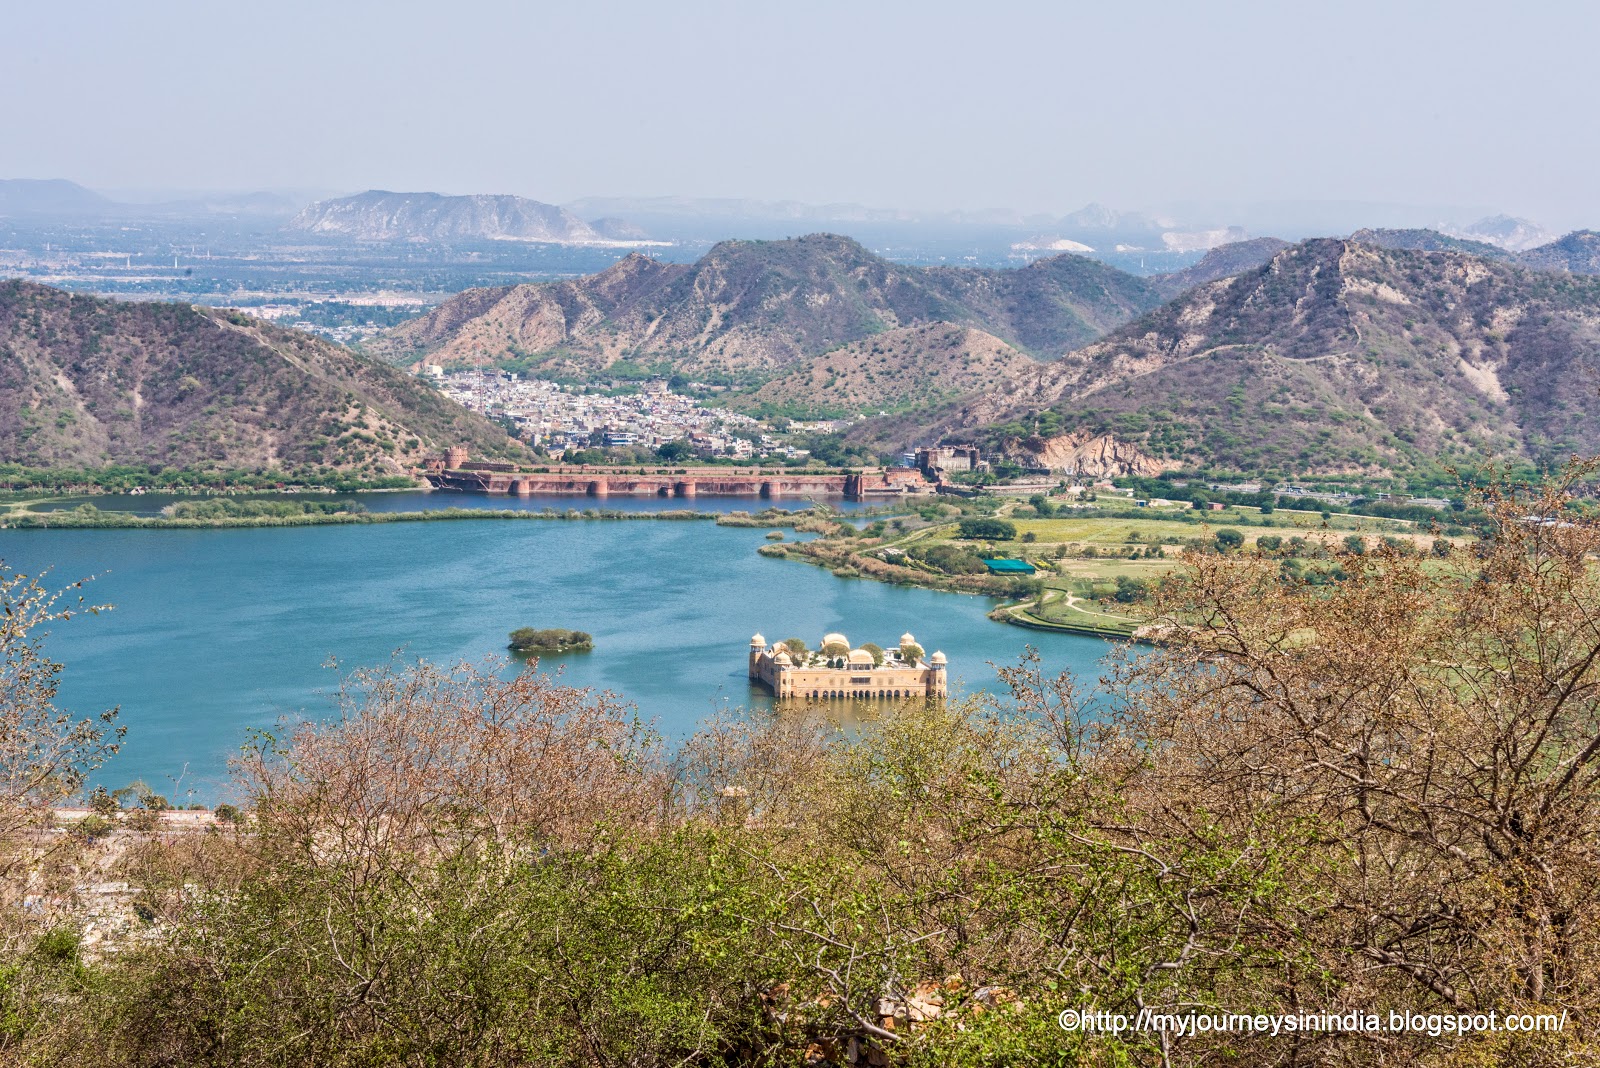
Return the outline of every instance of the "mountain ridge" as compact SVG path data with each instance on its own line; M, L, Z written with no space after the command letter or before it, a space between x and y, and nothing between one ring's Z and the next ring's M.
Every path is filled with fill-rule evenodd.
M468 291L367 344L370 352L395 363L520 359L528 370L548 376L599 375L624 360L653 366L660 362L687 376L732 376L753 387L776 375L800 372L822 355L890 331L937 323L976 331L1033 358L1051 358L1087 342L1160 302L1151 284L1096 261L1069 255L1043 259L1021 268L908 267L886 261L847 237L819 234L780 241L727 241L716 246L693 264L668 264L635 254L586 279ZM968 356L1010 365L987 341L971 335L978 347Z
M1151 458L1180 465L1290 474L1411 474L1490 459L1543 463L1600 451L1600 279L1531 269L1459 253L1392 249L1341 239L1315 239L1286 248L1261 268L1191 289L1173 301L1047 367L1027 392L979 397L922 432L984 435L993 445L1033 452L1060 433L1105 433L1137 445Z
M464 443L477 455L527 456L498 426L458 406L418 380L336 345L235 313L176 303L123 302L75 294L19 280L0 281L0 462L50 468L131 464L208 469L326 469L377 476L402 475L425 455Z

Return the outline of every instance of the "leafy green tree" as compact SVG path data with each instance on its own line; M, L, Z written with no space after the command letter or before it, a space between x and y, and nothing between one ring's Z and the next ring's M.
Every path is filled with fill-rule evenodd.
M692 457L695 451L692 445L685 439L676 439L663 444L655 450L656 456L662 463L679 463Z
M1119 575L1116 580L1116 590L1113 596L1115 600L1121 603L1135 603L1145 600L1148 595L1149 587L1148 582L1126 575Z
M1223 528L1215 533L1214 540L1219 551L1226 552L1231 552L1240 548L1244 541L1244 535L1238 530L1231 528Z

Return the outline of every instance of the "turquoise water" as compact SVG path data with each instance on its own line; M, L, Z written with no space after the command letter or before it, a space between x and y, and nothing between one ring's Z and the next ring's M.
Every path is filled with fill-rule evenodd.
M632 702L668 736L686 736L714 708L763 702L744 675L748 638L758 630L771 641L797 635L812 644L827 630L888 646L906 630L950 658L952 683L970 688L995 686L992 662L1009 663L1033 643L1051 669L1071 668L1090 681L1107 646L1095 639L1028 631L988 621L990 600L839 578L813 566L758 557L764 530L717 527L708 521L556 521L432 523L202 531L81 530L0 532L0 560L28 574L50 567L54 586L92 575L90 601L115 605L111 612L57 624L46 649L66 666L59 704L81 716L118 704L129 732L122 752L97 778L113 788L140 777L177 798L219 796L227 761L252 727L269 727L284 716L326 716L339 673L324 666L331 656L345 669L401 658L451 662L504 653L507 632L520 626L580 628L595 635L595 651L545 660L570 684L612 691Z
M305 500L323 503L331 501L359 501L369 512L418 511L466 507L535 511L550 509L558 511L593 509L639 511L685 510L704 512L760 511L775 507L792 511L811 507L805 498L765 499L747 496L705 496L692 499L651 496L620 495L601 499L576 494L520 496L506 495L491 496L451 492L406 490L349 494L230 494L229 500ZM150 516L158 515L166 505L207 500L205 495L149 494L94 495L54 498L35 507L37 511L69 510L86 503L101 509ZM862 501L832 497L824 499L828 508L848 512L871 506Z

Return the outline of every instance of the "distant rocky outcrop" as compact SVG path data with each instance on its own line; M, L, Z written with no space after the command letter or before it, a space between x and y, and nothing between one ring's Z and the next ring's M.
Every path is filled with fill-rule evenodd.
M1018 251L1044 251L1086 253L1096 251L1093 247L1073 240L1053 235L1036 235L1011 245L1011 249Z
M361 194L314 203L292 218L287 229L322 235L336 235L360 241L411 241L432 242L501 240L575 245L614 243L611 239L560 207L510 195L445 196L435 193L401 193L373 190ZM620 220L605 220L615 231L626 225Z
M465 444L475 456L526 457L526 452L497 426L461 407L410 376L307 334L280 329L243 315L173 303L115 301L73 294L22 281L2 281L0 285L0 462L47 468L80 468L122 464L155 465L205 470L330 468L371 476L399 474L449 445Z
M603 238L614 241L625 242L633 242L648 241L650 236L643 228L625 219L614 217L605 217L593 220L588 225Z
M1174 461L1158 459L1131 442L1118 440L1113 434L1076 431L1045 438L1036 436L1007 439L1001 443L1002 452L1033 466L1046 467L1055 472L1096 477L1113 477L1133 475L1151 477L1180 466Z
M1513 252L1522 252L1548 243L1555 239L1556 234L1529 220L1501 214L1479 220L1467 226L1448 231L1454 236L1485 243Z
M1186 252L1207 251L1224 245L1240 243L1249 240L1249 235L1242 227L1230 226L1225 228L1191 231L1165 231L1160 235L1166 252Z

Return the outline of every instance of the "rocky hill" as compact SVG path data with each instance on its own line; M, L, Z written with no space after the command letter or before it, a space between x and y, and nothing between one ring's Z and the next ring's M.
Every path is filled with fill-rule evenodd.
M1167 300L1194 286L1228 277L1261 266L1290 244L1278 238L1261 237L1219 246L1206 253L1201 260L1189 267L1178 271L1153 276L1149 281Z
M1021 353L1047 360L1086 343L1158 304L1160 298L1147 282L1097 262L1074 256L1052 257L1015 270L905 267L882 259L848 238L822 234L784 241L735 241L719 244L693 265L665 264L634 254L597 275L573 281L467 291L369 344L369 350L389 361L461 363L484 358L552 376L590 376L616 371L619 363L732 382L751 392L781 377L767 395L791 393L798 383L834 377L826 368L868 353L874 338L910 327L945 324L957 330L902 334L878 345L905 357L905 345L926 340L929 373L957 364L990 368L1022 366ZM892 376L859 393L863 402L894 406L915 397L920 374Z
M244 316L181 304L121 302L77 295L21 281L0 281L0 461L42 467L91 467L132 464L204 469L301 470L320 466L369 475L394 475L450 443L465 442L476 455L520 456L522 449L497 427L401 372L305 334L283 330Z
M288 229L317 234L342 236L360 241L404 241L437 242L503 240L563 244L604 244L613 240L561 208L525 198L506 195L445 196L437 193L401 193L373 190L352 196L316 202L297 214L288 224ZM617 232L626 225L620 219L605 220L609 231Z
M886 414L954 401L997 388L1000 384L1025 382L1038 375L1044 365L992 335L973 328L941 322L898 328L837 348L805 362L791 372L772 377L749 394L732 399L732 406L753 410L770 409L797 415L836 417L854 414Z
M1530 267L1548 270L1562 270L1584 274L1600 274L1600 233L1585 230L1573 232L1551 243L1525 251L1518 256L1518 262Z
M1529 269L1459 253L1388 249L1346 240L1320 239L1289 247L1256 270L1198 287L1103 339L1054 362L1025 390L1001 391L945 409L940 422L899 423L895 436L984 433L990 442L1029 456L1106 435L1148 463L1284 473L1413 473L1490 459L1552 461L1600 448L1600 279Z

